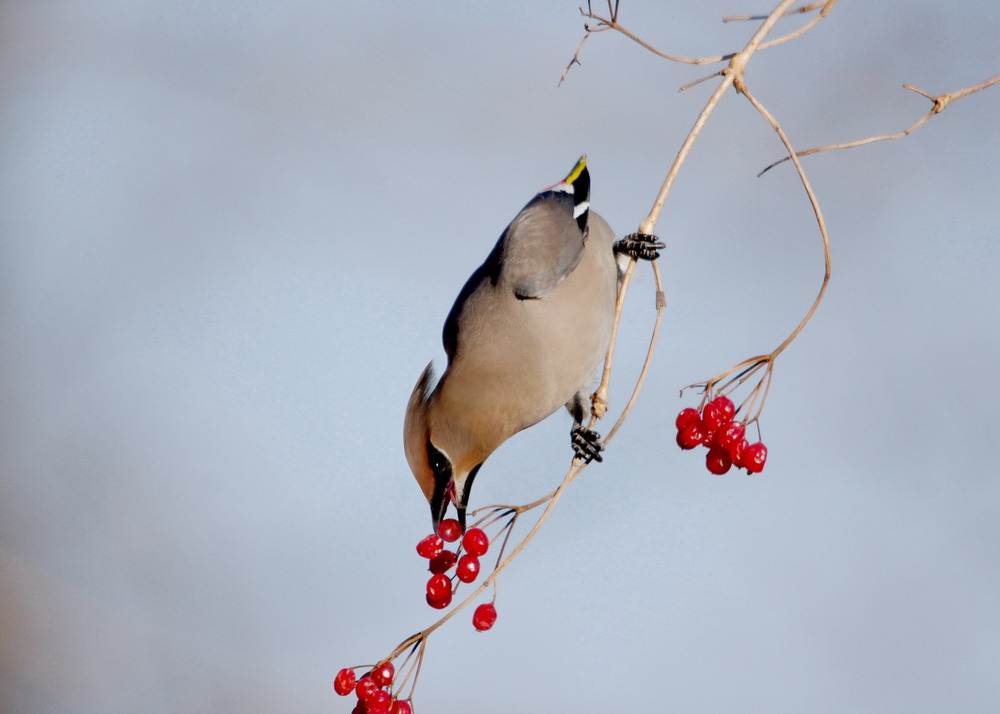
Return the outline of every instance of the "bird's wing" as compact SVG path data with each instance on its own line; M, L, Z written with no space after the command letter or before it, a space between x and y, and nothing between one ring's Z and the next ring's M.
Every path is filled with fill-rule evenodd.
M584 252L585 234L574 218L572 196L561 192L544 192L526 206L510 224L500 239L501 249L498 282L505 287L510 287L518 299L541 299L548 294L575 269Z
M502 290L510 290L517 300L542 299L574 270L582 258L588 231L590 180L585 157L581 157L566 179L536 195L518 214L502 234L484 263L474 272L460 292L445 322L443 333L444 346L450 361L454 356L457 346L460 317L467 303L486 281Z

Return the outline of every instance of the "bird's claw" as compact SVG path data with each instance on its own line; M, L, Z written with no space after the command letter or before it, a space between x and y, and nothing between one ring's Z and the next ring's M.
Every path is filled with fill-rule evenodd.
M600 434L595 431L579 426L573 429L571 433L571 442L576 458L582 459L586 463L593 461L602 462L602 458L600 454L604 447L600 442Z
M652 234L634 233L628 235L614 243L613 248L616 253L621 253L637 260L641 259L652 261L659 257L659 250L665 249L665 244L659 241L658 237Z

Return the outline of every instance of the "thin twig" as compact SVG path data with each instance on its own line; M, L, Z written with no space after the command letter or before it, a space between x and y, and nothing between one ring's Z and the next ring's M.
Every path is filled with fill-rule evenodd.
M795 156L802 157L829 150L852 148L876 142L903 138L918 129L931 118L942 111L952 102L992 86L1000 82L1000 73L977 84L960 90L935 96L929 94L909 84L903 84L904 88L922 95L933 103L933 108L911 125L899 132L892 134L885 134L851 142L832 144L809 149L798 152ZM791 159L787 156L763 168L758 176Z
M824 276L817 296L807 313L792 332L770 355L772 362L798 335L812 317L823 298L829 282L831 271L831 259L828 233L819 203L799 159L782 127L770 113L750 92L746 86L741 84L738 89L767 121L778 135L792 159L813 211L822 240L824 256Z
M613 29L641 46L648 51L660 57L668 60L686 64L699 65L725 61L733 57L732 53L712 57L690 58L663 52L637 36L618 23L616 19L603 17L588 10L583 16L595 20L599 23L600 30L589 29L585 25L585 30L590 33L607 29Z
M732 85L735 79L743 74L746 65L750 58L785 10L792 4L795 0L782 0L777 7L760 26L743 49L734 55L724 73L723 79L706 103L678 152L649 213L638 229L640 233L653 234L661 211L680 168L708 119L723 95Z
M668 60L686 64L698 65L715 63L731 60L736 53L734 52L708 57L692 58L671 54L658 49L621 25L617 18L617 2L611 17L604 17L594 13L588 2L588 11L579 10L584 17L597 21L597 27L585 26L585 35L573 57L560 78L560 85L574 64L580 64L579 55L585 40L591 34L612 29L620 33L653 54ZM766 49L794 39L807 32L828 14L837 0L825 0L784 13L779 17L808 12L823 7L821 12L801 28L790 34L762 44L756 49ZM745 19L766 20L772 16L747 16L736 18L723 18L724 22L737 19ZM682 90L690 87L702 80L683 86Z
M607 446L624 422L632 408L644 383L653 355L662 321L663 311L666 305L661 277L657 261L652 261L652 269L655 277L656 291L655 303L656 315L644 362L631 395L622 412L615 424L605 437L603 444Z
M713 73L692 81L682 86L678 89L678 92L683 92L703 82L723 74L724 70L719 70Z
M609 384L614 358L615 347L617 343L620 321L625 298L633 275L636 259L632 258L620 280L616 301L611 337L605 359L601 380L597 389L591 396L591 417L587 428L592 430L597 420L603 417L607 409Z
M557 84L557 87L561 86L573 65L580 65L579 56L587 39L595 32L585 26L585 33L578 46L572 58L563 71ZM611 28L602 28L606 30Z
M792 14L800 12L807 12L820 6L824 8L807 23L797 30L784 36L762 43L759 49L767 49L784 43L797 38L801 36L810 30L823 19L827 16L837 0L825 0L825 2L813 4L800 9L791 11L786 14Z
M795 8L783 13L782 17L786 17L797 14L803 14L811 11L828 4L826 0L805 5ZM766 19L767 15L745 15L741 16L729 16L721 18L723 23L738 21L760 21Z

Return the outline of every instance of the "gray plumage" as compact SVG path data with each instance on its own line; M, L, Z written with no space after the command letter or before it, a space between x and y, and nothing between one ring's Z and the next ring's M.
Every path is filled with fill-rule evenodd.
M463 518L471 482L483 461L509 437L567 405L577 423L582 422L597 368L602 362L610 340L618 281L613 231L601 217L589 210L589 174L579 163L567 181L576 180L576 196L566 181L536 196L510 223L487 258L463 286L446 321L442 337L449 364L434 390L430 364L421 376L408 404L404 438L409 464L429 501L436 526L451 498Z

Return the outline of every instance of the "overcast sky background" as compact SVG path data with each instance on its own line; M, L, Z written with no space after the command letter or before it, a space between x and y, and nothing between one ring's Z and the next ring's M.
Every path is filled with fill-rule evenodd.
M524 202L589 154L593 206L623 235L644 218L674 154L717 79L680 94L676 88L715 69L672 65L611 33L593 37L563 87L555 86L582 33L575 2L492 3L8 0L0 11L0 710L25 714L96 712L350 712L330 684L339 667L375 661L438 616L422 600L426 575L412 547L429 528L428 510L401 452L402 409L427 360L444 366L439 331L456 292ZM1000 485L997 469L1000 315L1000 86L957 102L909 138L805 159L829 225L834 265L828 297L805 332L780 358L761 428L771 456L762 477L708 475L701 454L681 453L672 442L679 388L777 346L809 307L823 274L819 239L796 176L786 165L757 180L755 173L783 153L775 135L742 98L727 95L690 157L659 223L668 306L660 345L640 404L604 459L575 483L533 543L501 578L495 630L477 635L463 614L431 636L415 702L417 712L994 712L1000 710ZM972 85L1000 71L1000 9L993 0L975 0L956 10L933 0L844 2L808 36L754 57L747 81L800 148L901 130L929 108L904 82L935 94ZM621 21L662 49L691 56L741 48L754 27L721 16L767 10L769 4L624 1ZM508 441L487 463L476 482L474 504L529 502L554 487L567 467L569 416L562 413ZM648 271L630 295L611 406L620 407L641 360L653 312Z

